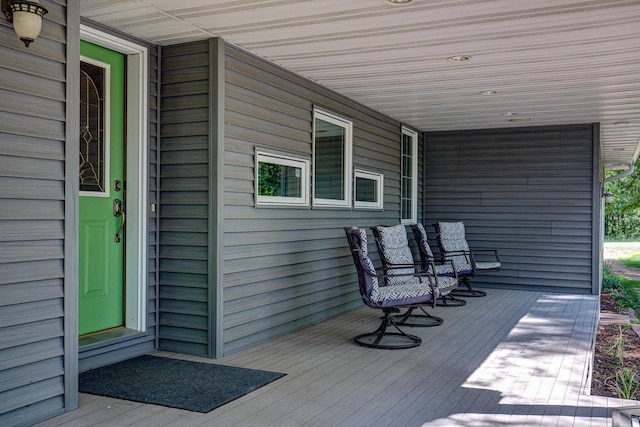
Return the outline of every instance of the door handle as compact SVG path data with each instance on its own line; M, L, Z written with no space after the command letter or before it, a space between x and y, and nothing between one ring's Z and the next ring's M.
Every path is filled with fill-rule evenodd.
M123 202L119 199L115 199L113 203L113 213L115 217L123 217L119 227L114 239L117 244L122 240L121 236L124 229L126 219L125 210L124 212Z

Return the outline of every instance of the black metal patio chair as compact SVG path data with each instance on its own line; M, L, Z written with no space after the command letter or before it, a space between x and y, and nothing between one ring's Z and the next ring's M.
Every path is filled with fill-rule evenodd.
M501 264L497 250L491 249L471 251L466 239L465 226L463 222L458 221L456 222L439 222L434 225L436 232L436 237L441 253L445 259L449 259L453 261L459 277L467 289L460 290L456 290L454 294L467 297L479 297L486 296L486 292L473 289L470 283L470 278L475 277L476 273L484 271L496 270L500 270Z
M413 310L418 309L424 311L425 306L433 305L435 300L438 296L438 291L433 280L427 283L409 284L399 284L391 286L381 286L379 279L384 280L384 275L378 275L368 253L366 229L346 226L345 231L356 269L357 273L360 293L363 301L369 307L383 310L383 315L381 324L374 332L357 335L353 340L358 344L366 347L384 349L398 349L415 347L421 344L421 338L404 332L399 328L412 314ZM402 308L407 308L407 312L403 314L397 314ZM390 328L394 328L396 332L388 332Z
M458 280L454 270L450 269L451 274L438 274L439 266L435 265L433 257L429 260L423 259L419 262L415 262L409 243L405 226L401 225L393 226L376 226L371 228L374 235L386 277L385 281L387 285L394 285L398 283L415 283L421 279L412 275L416 270L433 274L440 296L436 305L441 306L460 306L466 304L465 301L452 298L449 294L458 287Z
M450 290L445 296L441 295L441 306L461 306L466 305L466 301L455 297L454 294L459 285L459 278L453 260L449 260L442 258L436 258L429 244L427 234L422 224L412 224L411 227L419 252L423 268L429 271L433 268L440 281L447 280L452 283Z

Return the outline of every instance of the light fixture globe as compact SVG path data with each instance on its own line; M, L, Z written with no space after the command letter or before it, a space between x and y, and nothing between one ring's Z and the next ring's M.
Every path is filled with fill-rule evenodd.
M414 2L416 0L384 0L385 3L389 5L396 6L401 6L408 5Z
M37 38L40 33L42 25L42 17L48 12L46 8L42 7L37 0L32 1L12 0L3 0L3 10L7 19L14 24L14 30L22 42L23 41L26 47Z
M605 203L608 204L612 203L614 198L614 194L609 190L604 190L603 195Z

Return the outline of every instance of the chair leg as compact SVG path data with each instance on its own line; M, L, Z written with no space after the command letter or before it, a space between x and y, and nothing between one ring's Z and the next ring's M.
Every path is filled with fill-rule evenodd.
M466 301L462 299L457 298L449 293L449 294L441 296L436 302L436 306L443 307L458 307L466 305Z
M465 276L462 280L462 282L468 289L457 289L452 291L449 295L464 297L483 297L487 295L486 292L478 290L474 290L471 286L469 278Z
M433 316L426 312L423 307L419 306L414 307L410 307L403 315L394 316L394 319L399 319L395 321L398 325L414 327L429 327L438 326L444 323L443 319L439 317ZM413 314L413 312L416 308L421 310L423 314ZM411 323L407 321L412 320Z
M408 334L401 330L390 315L390 311L385 310L385 314L379 327L374 332L359 335L353 338L357 344L370 348L385 349L403 349L416 347L420 345L422 341L420 337ZM399 332L387 332L388 326L392 326ZM385 337L389 338L387 343L382 341Z

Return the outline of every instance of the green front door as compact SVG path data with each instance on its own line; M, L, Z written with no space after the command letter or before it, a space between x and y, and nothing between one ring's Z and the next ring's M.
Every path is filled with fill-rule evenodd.
M79 189L79 336L124 326L124 197L125 193L124 182L124 69L125 61L123 55L86 42L81 42Z

